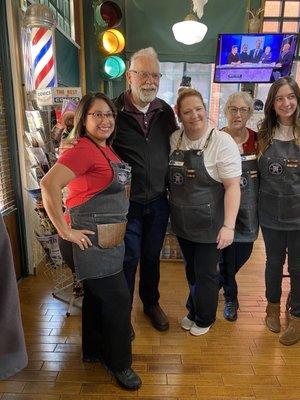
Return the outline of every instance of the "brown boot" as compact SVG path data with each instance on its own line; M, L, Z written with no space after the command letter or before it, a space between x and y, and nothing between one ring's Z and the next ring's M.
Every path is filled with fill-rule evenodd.
M290 318L289 324L287 328L284 332L280 337L279 340L280 343L287 346L292 345L300 341L300 317L298 317L291 315Z
M270 331L275 333L279 333L281 328L280 321L280 303L272 303L268 302L266 309L266 314L265 321L267 326Z

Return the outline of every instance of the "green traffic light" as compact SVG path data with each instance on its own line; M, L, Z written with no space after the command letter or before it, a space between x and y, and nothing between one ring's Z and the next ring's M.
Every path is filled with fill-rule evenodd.
M126 67L124 62L123 59L117 56L110 56L105 60L104 65L104 70L107 76L107 78L112 79L118 78L124 74Z

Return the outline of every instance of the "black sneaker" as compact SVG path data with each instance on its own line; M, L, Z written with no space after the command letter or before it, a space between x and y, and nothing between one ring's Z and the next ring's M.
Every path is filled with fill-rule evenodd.
M238 316L238 314L237 312L239 307L238 302L237 300L226 300L225 298L224 310L223 315L226 320L231 321L236 321Z
M136 374L132 368L129 368L125 370L120 372L113 372L113 374L117 381L120 386L127 389L131 390L135 390L139 389L142 383L140 377Z

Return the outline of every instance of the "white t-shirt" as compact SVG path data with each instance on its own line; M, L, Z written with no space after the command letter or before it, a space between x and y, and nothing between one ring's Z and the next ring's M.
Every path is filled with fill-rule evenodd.
M280 123L278 123L279 126L275 128L274 136L274 140L275 139L283 141L290 141L295 139L293 132L293 126L286 126Z
M225 132L214 129L212 136L207 147L204 151L204 164L210 176L215 180L222 183L222 179L232 178L241 176L242 171L241 168L241 156L237 145L231 136ZM212 128L209 126L204 135L199 139L192 141L183 133L182 142L181 140L180 150L202 149L209 134ZM171 155L175 149L176 150L179 139L183 129L179 129L172 134L170 139Z

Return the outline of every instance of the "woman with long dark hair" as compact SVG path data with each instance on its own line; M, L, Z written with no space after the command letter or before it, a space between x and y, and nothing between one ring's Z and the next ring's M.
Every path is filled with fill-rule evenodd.
M266 312L266 324L269 330L277 333L281 331L280 318L280 303L282 287L283 266L288 252L288 267L291 287L290 316L287 328L278 340L285 345L291 345L300 341L300 90L298 85L292 77L283 77L274 82L270 88L264 110L265 116L259 127L259 137L258 141L259 151L260 188L259 195L259 219L264 239L266 250L266 268L265 272L266 286L266 297L268 302Z
M84 293L82 312L82 349L84 362L102 362L112 373L120 385L128 389L138 389L141 384L141 380L131 367L130 311L131 307L128 286L123 272L124 238L129 200L130 167L119 159L110 146L115 128L116 108L110 99L102 93L84 95L75 113L75 135L78 140L75 146L64 152L56 163L41 181L44 206L61 239L60 246L63 258L70 267L74 266L78 280L83 281ZM68 188L66 204L68 211L65 218L62 209L62 196L61 192L64 187Z

